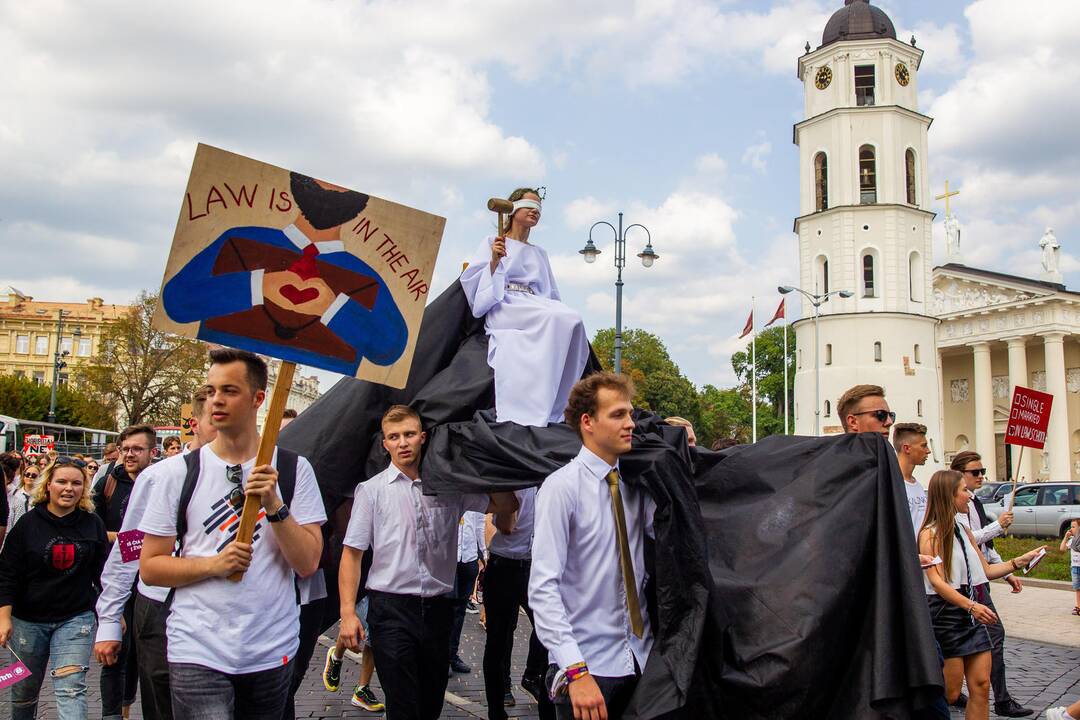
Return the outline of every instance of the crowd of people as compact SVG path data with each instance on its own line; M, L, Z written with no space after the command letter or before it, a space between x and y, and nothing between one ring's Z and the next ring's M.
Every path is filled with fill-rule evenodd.
M269 463L255 464L260 442L256 416L267 395L267 363L249 352L222 348L210 351L207 377L192 399L191 443L165 442L159 461L153 427L126 427L102 460L54 454L33 463L12 453L0 459L7 487L7 534L0 555L0 642L26 664L31 677L11 687L12 718L35 718L41 684L49 667L61 719L87 717L86 676L93 656L101 665L102 716L126 718L139 688L144 718L293 718L294 700L329 614L341 618L336 641L326 652L322 677L326 689L336 693L342 685L346 650L361 657L351 704L399 720L433 720L441 715L449 676L472 671L459 654L462 626L473 597L482 596L486 634L482 666L488 718L507 719L515 679L533 697L544 720L602 720L622 718L652 652L656 632L647 589L646 539L652 537L655 503L645 490L623 481L619 460L632 449L634 388L626 376L602 372L580 379L588 351L579 317L561 303L546 255L527 240L540 217L540 193L520 188L503 237L489 238L461 279L475 317L486 317L499 420L539 426L562 420L580 437L581 451L536 488L486 494L424 495L421 470L427 434L416 409L392 404L381 417L382 444L390 460L380 473L358 481L331 524L309 459L277 446ZM1037 550L1003 561L992 543L1013 521L1009 512L990 523L974 491L986 474L978 454L962 452L923 485L914 474L930 457L925 425L898 422L879 386L858 384L836 402L846 433L879 433L894 449L910 511L911 563L919 562L945 690L919 717L947 719L950 705L962 705L971 720L988 719L991 686L997 715L1019 718L1033 713L1011 698L1005 680L1004 633L990 594L990 580L1003 577L1016 593L1024 586L1012 573L1032 561ZM515 630L523 612L533 626L524 674L513 679L510 661ZM237 537L246 499L258 500L254 538L242 543ZM1061 544L1071 544L1080 609L1079 526ZM666 422L686 429L680 442L697 443L691 423L673 416ZM1053 709L1057 720L1080 719L1075 707ZM512 392L524 383L544 387L544 393ZM327 587L327 569L337 564L337 588ZM377 672L385 702L371 687Z

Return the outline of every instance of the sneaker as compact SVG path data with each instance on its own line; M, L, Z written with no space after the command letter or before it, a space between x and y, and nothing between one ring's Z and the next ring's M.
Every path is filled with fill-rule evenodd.
M1013 699L1011 698L1002 703L995 703L994 708L994 712L999 716L1011 718L1027 717L1035 713L1032 709L1023 707Z
M511 690L507 690L504 695L504 707L516 707L516 700Z
M471 600L467 602L465 610L469 614L479 614L479 609L476 603Z
M1063 706L1062 707L1050 708L1046 709L1046 720L1070 720L1070 717L1067 713L1067 708Z
M463 674L468 674L472 672L472 668L461 659L459 655L455 654L450 659L449 665L451 670L456 673Z
M1080 607L1077 607L1075 605L1072 611L1072 615L1076 616L1080 616Z
M340 685L340 676L343 660L334 658L334 647L328 648L322 677L325 688L331 692L338 692Z
M540 704L542 702L541 698L547 696L543 686L543 682L539 676L528 674L522 676L520 685L525 692L532 696L536 703Z
M383 711L385 707L383 703L379 702L373 691L367 686L363 686L357 685L354 689L351 701L351 705L368 711L375 712Z

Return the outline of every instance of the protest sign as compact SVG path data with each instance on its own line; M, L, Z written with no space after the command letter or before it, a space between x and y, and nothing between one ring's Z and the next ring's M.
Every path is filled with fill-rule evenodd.
M6 688L30 677L31 673L22 661L18 657L13 650L10 651L16 662L0 669L0 689Z
M24 436L22 454L31 454L35 455L53 451L55 448L55 437L51 435L28 434Z
M194 433L191 428L191 422L193 415L193 405L186 403L181 406L180 431L180 440L184 445L195 439Z
M117 544L120 551L121 559L123 563L131 562L139 559L141 552L144 536L143 532L137 529L133 529L124 532L120 532L117 536Z
M1017 385L1014 391L1005 438L1005 443L1040 449L1044 447L1053 400L1053 395Z
M407 379L446 219L209 146L198 145L166 267L154 325L159 329L400 388Z

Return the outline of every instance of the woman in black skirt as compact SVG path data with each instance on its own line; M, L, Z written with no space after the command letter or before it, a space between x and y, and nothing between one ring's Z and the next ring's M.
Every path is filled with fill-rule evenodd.
M950 704L956 701L966 676L969 696L965 717L971 720L987 720L989 716L989 681L991 665L991 640L985 626L999 621L994 612L979 600L975 589L980 585L1013 572L1030 562L1041 548L1033 550L1012 560L989 565L977 548L970 530L956 521L957 512L966 514L971 495L964 485L962 473L950 470L935 472L929 483L926 515L919 533L919 552L941 561L926 569L925 586L935 635L945 658L944 673L947 700Z

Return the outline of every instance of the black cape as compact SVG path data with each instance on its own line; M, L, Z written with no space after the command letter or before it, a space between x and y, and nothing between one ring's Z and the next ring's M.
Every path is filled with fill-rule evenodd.
M649 602L656 643L626 718L687 717L775 720L779 718L907 718L941 692L942 682L902 480L894 455L880 435L868 434L813 438L776 436L718 453L686 447L685 432L644 411L637 411L633 451L619 460L625 481L644 487L656 501L655 542L648 543L646 563L652 577ZM460 284L455 283L427 307L408 384L402 391L345 378L282 431L280 444L307 457L314 466L330 518L358 483L384 469L389 459L381 446L379 419L390 403L409 404L420 413L429 436L421 472L426 493L491 492L534 486L577 454L581 441L565 423L541 428L494 422L494 377L487 363L487 340L482 319L473 319ZM336 586L332 562L327 585ZM593 357L585 374L599 368Z

